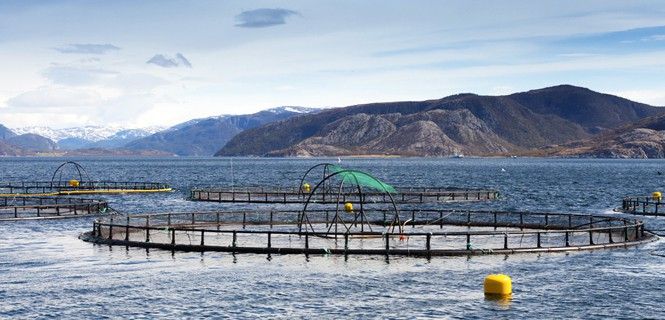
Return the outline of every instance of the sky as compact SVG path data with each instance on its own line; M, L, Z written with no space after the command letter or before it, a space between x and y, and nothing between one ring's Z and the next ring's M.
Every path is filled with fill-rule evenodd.
M4 0L0 2L0 124L10 127L45 126L56 128L90 125L103 125L128 127L169 126L194 118L226 114L246 114L277 106L337 107L375 102L435 99L458 93L499 95L562 84L572 84L658 106L665 106L665 1L420 1L416 0L314 1L78 1L74 0L30 1Z

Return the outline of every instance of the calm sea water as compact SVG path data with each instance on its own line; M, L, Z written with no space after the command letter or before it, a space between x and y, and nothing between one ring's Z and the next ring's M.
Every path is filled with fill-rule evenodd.
M665 314L665 257L665 244L660 241L635 248L564 254L528 254L504 256L434 258L430 260L402 257L386 259L382 257L294 256L209 253L183 253L94 245L78 240L77 236L91 228L92 218L72 220L0 223L0 318L194 318L209 317L232 318L488 318L663 318ZM665 170L665 161L524 159L343 159L341 165L367 171L394 185L492 187L502 191L503 200L491 204L496 208L517 210L610 213L625 194L647 194L656 190L665 190L665 177L656 173ZM296 186L301 174L311 166L331 159L259 159L219 158L103 159L77 159L94 179L154 181L171 183L178 191L166 194L107 196L115 210L131 213L221 209L229 206L211 203L194 203L184 200L190 187L218 185L271 185ZM49 180L53 171L64 159L32 158L2 158L0 181ZM487 301L483 296L482 285L485 275L498 272L510 274L513 279L514 295L510 302ZM651 229L665 229L665 219L644 218Z

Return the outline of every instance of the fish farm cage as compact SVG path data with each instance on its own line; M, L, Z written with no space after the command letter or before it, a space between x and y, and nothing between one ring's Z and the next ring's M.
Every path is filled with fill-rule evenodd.
M227 188L193 189L190 193L190 200L229 203L256 203L279 204L301 204L307 201L308 194L303 193L299 188L257 187L229 187ZM499 198L499 191L487 189L471 189L440 187L395 187L397 194L394 198L395 203L406 204L445 202L477 201L486 200L495 200ZM339 201L343 203L354 200L370 203L387 203L391 201L385 192L365 191L361 201L355 194L354 190L348 190L340 195L339 200L336 192L323 192L314 194L312 201L319 203L334 203Z
M637 215L650 216L665 216L665 202L662 202L662 196L660 192L655 192L651 195L647 196L627 196L623 198L621 207L615 210L620 212Z
M60 165L54 172L50 181L32 181L10 182L0 182L0 197L12 197L18 195L47 196L70 195L97 194L147 193L158 192L167 192L172 190L169 184L153 182L128 182L106 181L95 181L91 179L83 167L75 162L69 161Z
M307 170L296 187L226 187L196 188L190 191L189 199L193 201L204 201L228 203L303 204L307 202L320 204L341 203L363 203L368 204L377 203L416 204L428 203L494 200L499 199L499 192L491 189L478 189L443 187L393 187L364 172L342 168L337 165L328 163L322 163L314 166ZM319 183L313 186L305 181L315 169L322 169L323 174Z
M0 198L0 221L13 221L18 220L41 219L72 218L106 213L110 209L107 202L103 200L78 198L72 197L46 197L24 196L18 196L14 197L4 197Z
M81 235L81 239L92 243L133 247L154 248L176 251L215 251L241 253L375 255L442 256L577 251L638 245L658 238L645 229L643 222L614 216L561 213L545 213L498 211L412 210L366 210L361 218L357 212L341 212L337 210L314 211L262 211L164 213L102 217L93 222L92 230Z

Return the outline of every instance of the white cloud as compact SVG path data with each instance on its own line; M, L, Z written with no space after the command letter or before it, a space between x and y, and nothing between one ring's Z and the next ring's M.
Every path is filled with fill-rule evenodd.
M112 51L117 51L121 49L115 45L109 44L79 44L70 44L54 48L57 51L61 53L89 54L93 54L98 55L105 54Z
M42 74L53 83L58 84L76 86L91 85L100 82L105 78L109 78L118 74L117 72L95 68L78 67L57 65L46 68Z
M89 107L99 105L103 100L102 96L97 92L93 90L74 88L59 86L44 86L18 95L8 100L7 105L11 107L18 108L25 111L40 112L45 109L56 109L78 107Z
M616 95L635 101L644 103L656 106L661 106L665 107L665 87L660 89L649 89L625 90L616 92Z
M278 8L273 9L269 8L261 8L259 9L251 10L242 12L236 16L237 23L236 26L246 28L262 28L285 24L287 16L300 15L299 13L293 10Z

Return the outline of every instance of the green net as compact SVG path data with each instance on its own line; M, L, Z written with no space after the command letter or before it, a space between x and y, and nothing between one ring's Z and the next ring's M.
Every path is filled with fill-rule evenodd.
M366 173L360 171L354 170L347 170L339 166L332 165L328 168L330 168L331 173L338 173L338 177L339 175L343 181L360 185L360 186L372 188L381 191L391 193L397 193L395 189L391 185L387 184L372 176Z

